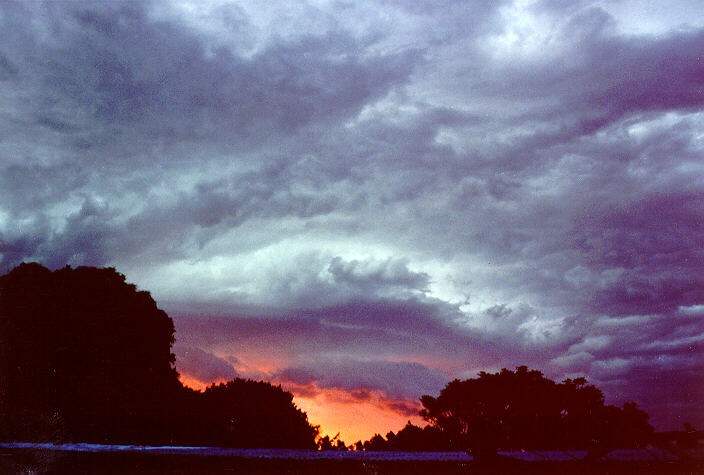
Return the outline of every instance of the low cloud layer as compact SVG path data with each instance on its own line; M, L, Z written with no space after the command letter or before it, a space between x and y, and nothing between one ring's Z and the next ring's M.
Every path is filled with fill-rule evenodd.
M363 397L366 391L406 404L449 379L526 363L557 379L583 374L604 388L610 401L635 400L651 413L657 428L680 428L684 422L704 425L701 407L704 327L704 180L704 67L699 53L704 47L704 19L696 2L674 1L665 9L639 1L415 2L373 0L354 2L206 2L156 0L147 2L3 2L0 9L0 269L4 273L22 261L38 261L49 266L110 265L147 291L177 320L178 370L202 382L239 375L266 376Z
M232 364L227 360L202 350L196 347L176 346L175 350L176 364L183 376L195 379L199 382L206 384L233 379L238 375Z
M435 394L445 385L447 377L439 371L431 369L418 363L403 362L347 360L316 361L307 366L289 367L280 371L273 377L279 381L303 385L314 384L320 388L327 389L339 389L350 392L355 398L369 398L369 391L381 391L387 397L393 399L413 399L419 391L424 394L429 393Z

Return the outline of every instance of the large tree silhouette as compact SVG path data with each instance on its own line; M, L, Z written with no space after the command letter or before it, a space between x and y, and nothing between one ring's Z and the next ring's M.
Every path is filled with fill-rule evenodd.
M0 279L0 382L4 423L2 431L26 438L36 437L37 427L50 422L63 436L78 440L140 440L147 436L147 427L156 429L164 417L165 400L173 397L180 386L170 349L174 339L173 321L158 308L148 292L138 291L113 269L66 268L53 272L37 264L23 264Z
M317 428L310 425L305 414L293 406L291 394L269 384L235 380L223 386L214 386L202 393L184 388L178 379L171 347L174 342L174 324L166 313L159 309L148 292L139 291L114 269L66 268L52 272L38 264L22 264L0 279L0 438L4 440L157 443L176 442L203 445L206 441L215 445L261 447L313 447Z
M186 404L188 411L182 417L181 443L227 447L256 448L260 447L310 449L316 448L315 440L318 433L318 426L313 426L309 423L306 413L297 408L292 401L293 395L278 386L274 386L267 382L247 380L238 378L226 383L214 384L208 387L203 393L191 391Z
M452 449L471 449L476 456L491 456L499 447L505 450L528 449L602 449L637 446L646 442L652 432L646 413L638 409L634 403L626 403L623 408L605 405L602 392L582 378L557 383L544 377L539 371L529 371L524 365L513 371L504 369L494 374L481 372L478 377L462 381L455 380L447 384L438 397L423 396L421 415L448 437Z
M529 371L524 365L513 371L504 369L494 374L481 372L476 379L455 380L447 384L438 397L423 396L421 414L430 424L422 428L409 423L396 433L390 431L385 438L376 433L369 441L355 443L358 450L442 451L455 450L468 450L479 459L492 458L498 450L545 449L588 449L594 457L613 448L631 448L644 445L651 440L652 428L648 423L648 415L633 403L627 403L621 408L605 405L602 392L582 378L557 383L546 378L538 371Z

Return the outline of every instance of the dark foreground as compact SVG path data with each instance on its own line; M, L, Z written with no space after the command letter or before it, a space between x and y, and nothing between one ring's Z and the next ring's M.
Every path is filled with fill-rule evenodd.
M491 465L482 465L474 461L452 460L398 460L366 459L362 457L331 459L315 457L311 459L259 458L240 456L119 452L88 452L2 447L0 451L0 473L7 474L239 474L402 474L536 474L704 474L704 466L699 462L604 462L588 463L583 461L563 462L529 462L513 460L500 460Z

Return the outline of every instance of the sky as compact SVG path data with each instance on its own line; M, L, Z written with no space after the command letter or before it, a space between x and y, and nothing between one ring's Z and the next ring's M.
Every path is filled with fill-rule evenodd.
M54 268L85 265L114 267L151 296L175 321L177 368L184 382L197 388L236 377L265 379L294 392L295 401L326 434L338 434L348 443L422 421L417 415L420 395L437 395L448 381L525 364L555 380L583 376L603 390L609 405L633 400L649 413L656 429L681 429L686 422L704 428L704 102L704 11L698 1L409 1L395 0L223 1L94 1L0 2L0 274L30 260Z

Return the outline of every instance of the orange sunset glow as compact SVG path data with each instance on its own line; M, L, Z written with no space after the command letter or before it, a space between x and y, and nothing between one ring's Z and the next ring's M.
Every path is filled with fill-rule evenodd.
M385 407L377 400L355 401L354 402L341 400L340 396L348 396L337 390L326 390L312 398L295 396L294 401L299 407L306 412L312 424L320 425L321 435L328 435L332 437L339 433L342 440L349 445L359 440L367 440L377 433L384 435L389 431L399 431L409 420L416 425L423 425L423 421L418 415L408 416L402 415Z
M388 431L398 431L409 421L417 425L423 425L424 421L416 414L402 414L389 407L389 402L378 392L367 394L362 400L349 392L337 389L299 388L284 384L283 388L294 394L294 404L306 413L311 424L320 426L320 435L333 437L339 433L339 437L348 445L360 440L367 440L375 434L385 435ZM225 382L224 379L205 382L183 373L178 377L185 386L201 391L211 384ZM414 401L403 402L409 405L414 404Z

